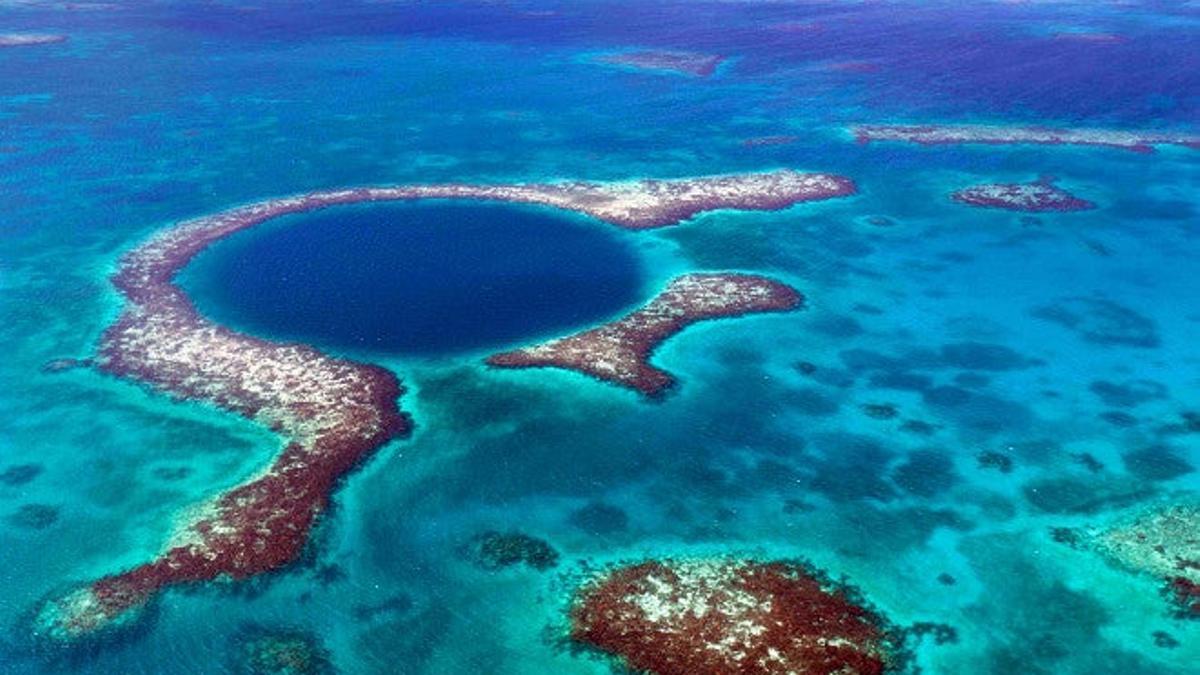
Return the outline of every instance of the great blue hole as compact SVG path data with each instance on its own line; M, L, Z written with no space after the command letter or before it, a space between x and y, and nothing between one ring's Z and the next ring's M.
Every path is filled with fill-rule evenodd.
M391 204L359 204L279 218L215 243L185 269L178 280L204 315L231 328L270 339L298 341L335 349L417 355L445 355L499 347L567 332L605 320L641 300L643 269L635 248L612 226L571 213L536 206L435 201Z

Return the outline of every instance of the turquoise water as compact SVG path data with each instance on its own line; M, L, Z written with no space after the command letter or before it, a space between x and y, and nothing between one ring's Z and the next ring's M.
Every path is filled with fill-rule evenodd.
M855 145L843 129L853 122L978 122L1196 131L1200 112L1199 16L1188 3L637 3L504 3L275 5L140 4L112 12L0 5L2 30L68 33L68 43L0 50L0 475L26 464L0 490L0 673L234 673L237 638L251 624L314 634L342 673L610 673L609 663L562 647L564 579L584 561L717 553L804 558L852 583L898 625L930 620L955 627L956 643L918 642L914 660L928 673L1189 673L1200 660L1200 622L1171 619L1157 582L1052 541L1050 528L1102 526L1150 504L1196 498L1200 436L1171 432L1182 413L1200 409L1199 297L1194 272L1200 249L1200 152L1167 146L1149 155L1095 147ZM269 431L205 406L174 401L86 368L43 374L48 359L89 356L121 304L107 280L121 254L168 224L266 197L355 185L671 177L779 168L845 173L861 186L859 196L768 213L713 212L661 231L582 235L615 237L636 256L635 305L676 274L692 270L752 270L792 283L809 298L806 311L699 325L662 346L654 362L679 376L680 388L658 404L568 372L487 370L478 352L374 353L411 388L402 402L418 424L412 438L390 444L345 483L301 563L267 579L168 592L137 631L77 650L30 650L24 620L41 597L153 557L185 508L255 474L279 448ZM952 203L949 193L975 183L1027 181L1045 173L1098 210L1031 218ZM548 541L562 556L556 570L480 570L462 548L485 530L518 530ZM702 50L731 57L710 79L596 65L592 55L629 47ZM1113 32L1121 43L1053 39L1056 32ZM794 135L792 143L745 146L747 138ZM996 452L1012 461L1006 473L979 459ZM871 61L875 70L828 68L843 61ZM1158 647L1157 630L1179 644ZM593 314L618 313L625 299Z

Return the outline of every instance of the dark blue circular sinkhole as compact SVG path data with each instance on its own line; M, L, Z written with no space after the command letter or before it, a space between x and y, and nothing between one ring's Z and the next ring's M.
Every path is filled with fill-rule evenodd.
M438 201L344 206L280 218L216 243L187 267L179 280L204 315L232 328L274 339L295 340L326 347L423 355L449 354L496 347L589 325L610 317L641 299L643 273L636 251L612 227L570 213L532 206Z

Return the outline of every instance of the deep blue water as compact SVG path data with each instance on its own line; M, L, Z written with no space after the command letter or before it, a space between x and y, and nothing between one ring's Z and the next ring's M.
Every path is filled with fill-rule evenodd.
M856 145L844 130L851 123L988 123L1200 131L1200 9L1194 0L839 0L771 1L643 0L119 2L116 10L0 0L0 31L64 32L67 43L0 50L0 658L0 674L245 673L238 646L260 630L307 633L343 674L607 675L612 664L562 648L570 575L615 559L726 554L805 559L848 581L899 626L931 621L954 628L956 641L914 643L914 662L927 674L1193 675L1200 660L1200 623L1172 617L1157 580L1055 539L1060 528L1095 532L1158 505L1200 499L1200 434L1181 421L1200 410L1200 152L1172 147L1147 155L1096 147ZM862 188L855 197L767 213L712 212L666 230L631 233L549 210L448 204L349 208L283 219L220 244L183 273L204 311L262 335L293 334L389 367L404 381L417 432L382 449L340 487L302 562L268 578L170 591L136 629L79 648L30 649L28 614L50 592L148 560L161 551L181 513L259 472L279 450L279 438L252 421L167 397L91 369L43 373L46 360L89 356L121 305L107 278L121 254L172 223L267 198L359 185L673 177L782 168L845 173ZM653 403L573 373L492 370L480 364L487 347L573 330L638 303L676 273L716 268L767 274L793 283L808 299L806 311L700 325L665 343L653 359L680 379L670 397ZM970 184L1026 181L1047 173L1097 210L1033 217L957 205L947 195ZM517 530L544 540L561 554L555 571L481 569L462 551L485 530ZM596 64L597 54L653 47L725 54L718 73L703 79ZM448 213L489 214L482 220L434 226ZM745 144L761 136L794 136L789 144Z
M205 252L182 281L204 315L249 332L345 350L434 355L501 346L521 339L556 334L602 321L641 299L643 275L634 247L605 224L550 210L522 206L429 204L353 206L286 218L268 227L240 233Z

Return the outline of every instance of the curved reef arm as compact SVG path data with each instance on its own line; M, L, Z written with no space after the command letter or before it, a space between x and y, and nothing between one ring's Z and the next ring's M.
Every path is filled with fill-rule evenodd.
M756 313L787 311L802 305L803 297L791 287L761 276L738 274L689 274L673 279L667 287L644 307L616 321L573 335L525 348L493 355L486 360L492 366L509 368L554 367L577 371L595 378L633 389L647 396L658 396L675 383L672 375L649 364L648 359L659 344L688 326L699 321Z
M1104 146L1146 153L1153 152L1155 145L1177 145L1193 149L1200 149L1200 135L1168 132L1091 129L1059 129L1039 127L1015 127L976 125L859 125L850 128L851 132L859 142L886 141L908 142L924 145L963 144L1026 144Z

